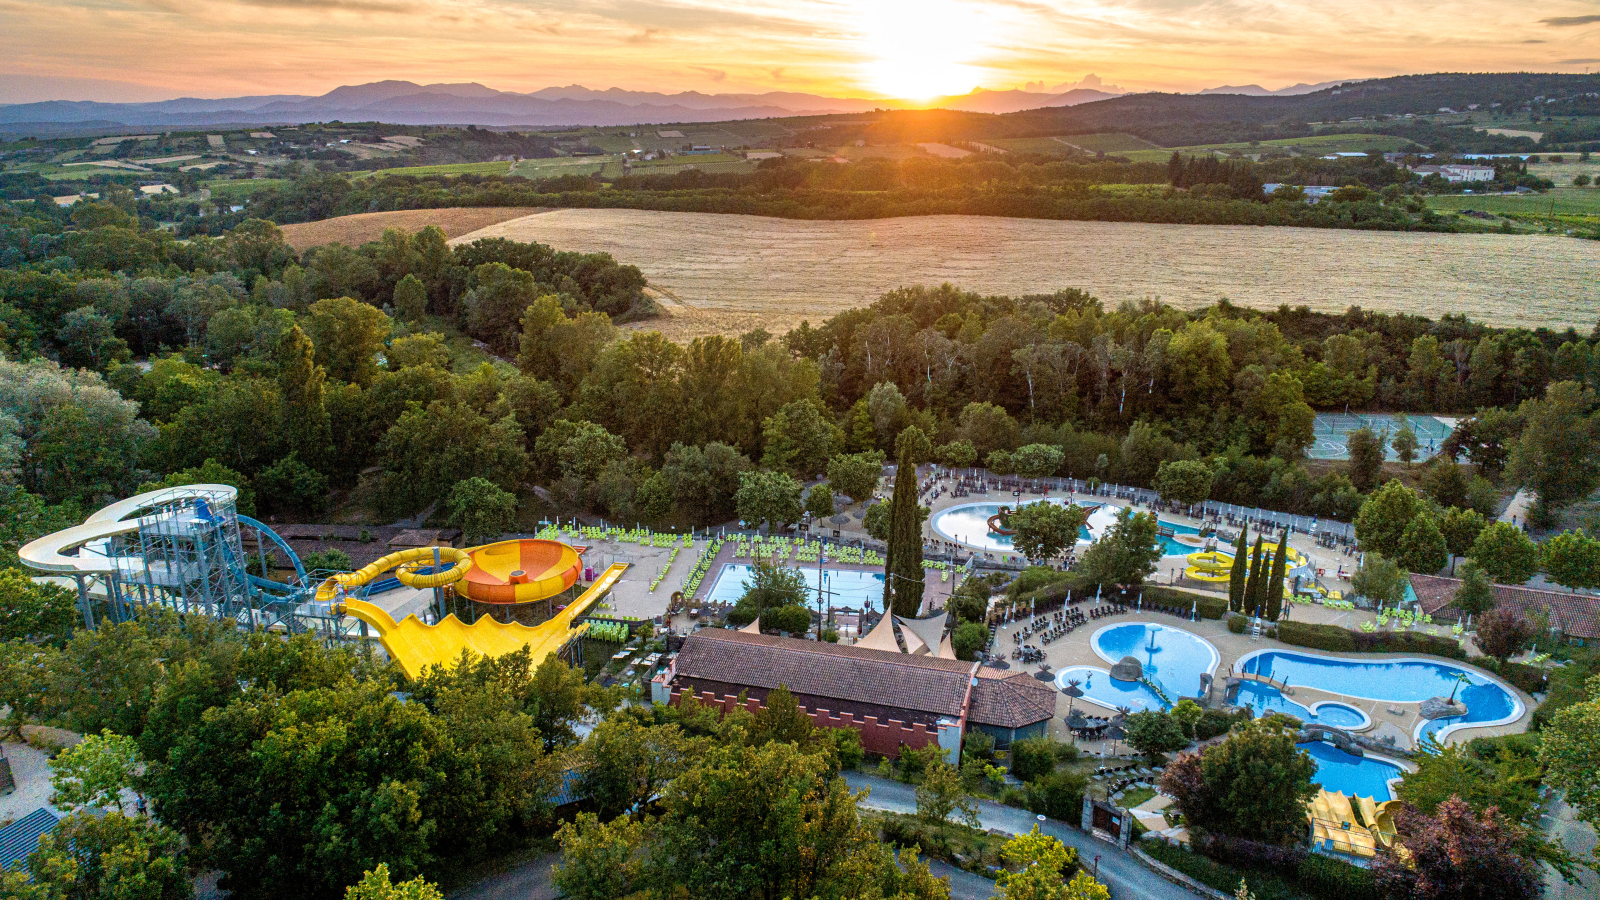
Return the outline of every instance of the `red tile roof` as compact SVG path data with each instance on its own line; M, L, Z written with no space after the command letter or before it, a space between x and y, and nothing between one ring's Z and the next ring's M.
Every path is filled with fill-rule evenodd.
M973 722L1007 728L1019 728L1052 718L1055 712L1057 693L1054 688L1026 673L1013 673L1008 676L991 669L980 669L978 678L974 687L969 717Z
M1600 596L1514 585L1493 584L1497 605L1516 610L1525 616L1546 615L1551 625L1565 634L1587 640L1600 639ZM1449 606L1462 582L1458 579L1414 574L1409 579L1423 612L1431 614Z

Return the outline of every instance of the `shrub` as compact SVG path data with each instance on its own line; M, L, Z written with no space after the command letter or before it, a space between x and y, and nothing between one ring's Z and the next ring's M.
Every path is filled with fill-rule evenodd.
M1041 775L1026 786L1026 808L1031 812L1069 823L1076 823L1080 818L1084 792L1087 786L1087 778L1079 773L1061 771Z
M1070 573L1044 566L1031 566L1023 570L1007 589L1007 593L1014 598L1037 590L1044 587L1073 579Z
M1234 614L1227 620L1227 625L1231 633L1236 634L1242 634L1246 633L1248 625L1248 618L1240 614Z
M1497 674L1511 684L1527 693L1531 694L1544 691L1548 680L1546 670L1535 666L1513 662L1497 663L1490 658L1473 659L1473 664Z
M1291 621L1279 622L1278 639L1284 643L1316 649L1347 652L1356 650L1355 633L1347 629L1335 626Z
M1048 738L1028 738L1012 742L1010 773L1020 780L1027 782L1054 771L1058 758L1058 743Z
M1240 710L1233 713L1229 713L1213 709L1207 709L1201 719L1196 723L1194 731L1197 740L1202 741L1227 733L1237 724L1251 720L1251 713L1247 710Z
M1212 860L1236 868L1272 874L1296 885L1307 894L1319 900L1377 900L1380 896L1370 871L1331 857L1311 853L1298 848L1277 846L1208 832L1193 839L1194 848Z
M1455 638L1431 635L1419 632L1380 632L1373 633L1350 632L1357 652L1380 653L1419 653L1463 660L1467 658L1466 653Z
M1147 604L1152 603L1187 610L1197 606L1199 614L1203 619L1221 619L1228 612L1228 603L1226 598L1216 597L1163 587L1146 585L1142 589L1142 597Z

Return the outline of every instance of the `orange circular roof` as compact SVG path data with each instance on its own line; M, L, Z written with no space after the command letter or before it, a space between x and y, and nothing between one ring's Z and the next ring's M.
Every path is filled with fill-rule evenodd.
M498 542L469 550L474 565L455 586L458 593L478 602L494 604L517 604L537 601L559 594L577 582L582 566L577 550L566 544L550 540L522 539Z

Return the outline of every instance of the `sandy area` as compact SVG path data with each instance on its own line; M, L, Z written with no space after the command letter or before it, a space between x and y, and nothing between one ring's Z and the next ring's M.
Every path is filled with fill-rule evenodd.
M379 238L385 229L396 228L413 233L429 225L436 225L443 229L447 237L454 238L509 220L527 216L537 210L529 208L486 207L408 210L356 214L314 222L281 226L287 243L298 251L314 246L336 241L355 246Z
M547 243L564 250L605 251L642 269L672 316L651 323L676 340L703 333L738 333L758 326L779 334L806 318L814 324L842 310L866 305L894 287L947 282L978 292L1017 295L1075 287L1087 289L1110 305L1151 296L1188 309L1228 298L1240 304L1270 309L1284 303L1339 313L1350 307L1437 316L1463 312L1489 324L1592 328L1600 310L1600 244L1561 236L1436 234L1242 226L1201 226L944 216L848 221L808 221L746 216L623 210L562 209L506 221L463 236L463 240L494 236Z

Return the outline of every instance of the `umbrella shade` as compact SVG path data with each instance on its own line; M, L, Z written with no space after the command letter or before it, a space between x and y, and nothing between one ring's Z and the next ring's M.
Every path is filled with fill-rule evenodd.
M1054 676L1048 671L1041 670L1033 675L1037 680L1044 681L1054 681Z
M1086 693L1075 684L1069 684L1066 688L1062 689L1063 693L1075 699L1082 698Z
M1118 724L1114 723L1107 728L1105 733L1106 737L1115 740L1120 740L1124 738L1126 734L1125 730Z
M1066 717L1066 723L1069 728L1073 730L1081 730L1088 727L1088 721L1082 713L1075 710Z
M1009 663L1002 659L996 659L986 662L986 666L996 669L1005 670L1010 668Z

